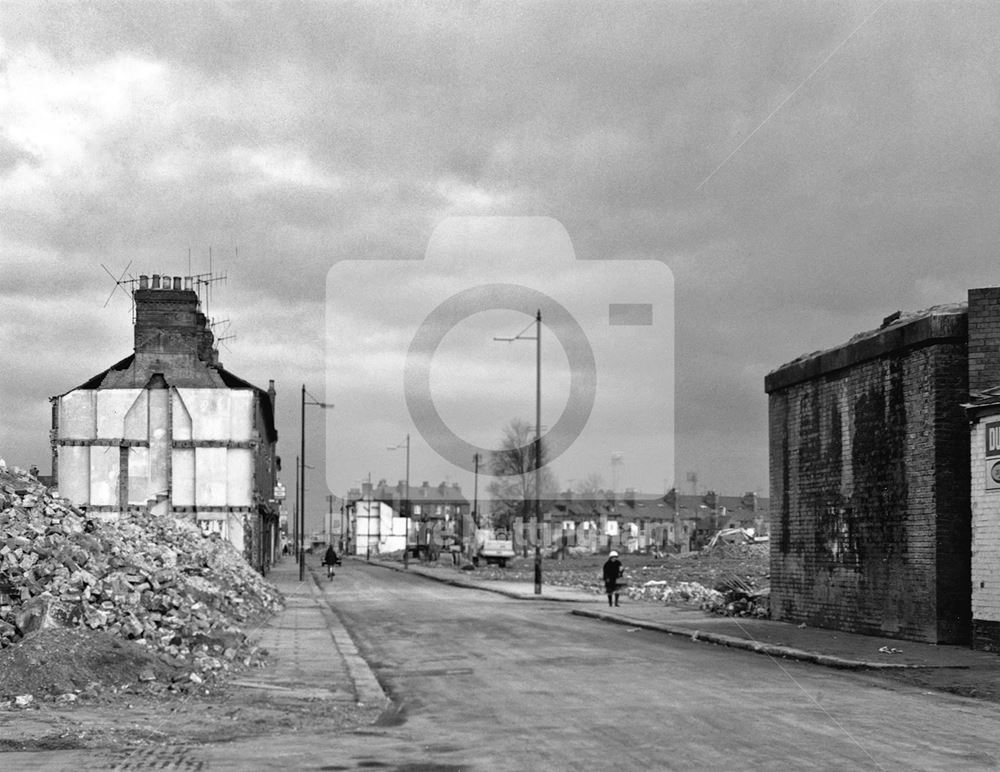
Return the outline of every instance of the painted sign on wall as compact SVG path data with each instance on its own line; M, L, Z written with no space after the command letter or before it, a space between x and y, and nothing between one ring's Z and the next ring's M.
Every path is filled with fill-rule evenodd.
M986 422L984 435L985 439L985 454L987 458L1000 456L1000 421Z
M984 423L985 460L985 486L987 490L1000 490L1000 421L992 421Z

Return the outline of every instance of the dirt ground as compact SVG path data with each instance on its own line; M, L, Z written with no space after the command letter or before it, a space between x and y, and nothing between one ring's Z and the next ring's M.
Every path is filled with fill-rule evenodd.
M750 545L724 545L710 550L658 557L638 554L623 554L620 558L630 585L639 586L648 581L665 581L671 584L683 582L695 582L711 589L734 578L756 589L763 589L769 586L769 553L767 544ZM584 588L599 594L603 592L601 569L607 557L603 555L583 555L564 558L544 558L543 563L544 580L547 584ZM533 581L534 557L530 554L510 561L505 569L484 565L469 573L471 578L489 580Z
M189 667L180 667L149 648L96 630L52 628L34 634L0 652L0 753L9 751L98 748L126 751L156 743L197 744L322 726L332 732L368 725L377 717L371 710L347 703L318 700L282 700L273 694L232 683L235 676L251 677L254 669L268 667L267 655L255 658L251 667L234 667L221 677L204 677Z
M182 745L229 741L241 738L308 730L339 732L370 725L378 718L378 710L349 703L336 703L318 700L292 703L275 701L270 695L230 685L211 689L204 693L151 695L121 692L112 700L81 701L75 704L39 703L28 708L0 710L0 752L97 748L126 751L158 744Z

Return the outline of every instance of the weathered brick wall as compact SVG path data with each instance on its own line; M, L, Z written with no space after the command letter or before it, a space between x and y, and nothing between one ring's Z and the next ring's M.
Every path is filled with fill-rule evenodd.
M998 333L1000 333L1000 287L969 289L968 294L968 367L970 391L975 392L1000 386L1000 356L998 356Z
M938 350L935 372L935 439L934 488L936 512L937 580L939 632L939 642L968 642L970 634L971 602L970 574L972 529L971 522L969 444L969 424L963 405L968 399L967 355L966 346L955 346L947 350Z
M946 319L924 319L782 368L768 376L770 441L772 615L776 618L848 631L935 642L960 642L968 639L970 622L969 573L969 515L967 425L961 405L967 393L964 318L952 314Z

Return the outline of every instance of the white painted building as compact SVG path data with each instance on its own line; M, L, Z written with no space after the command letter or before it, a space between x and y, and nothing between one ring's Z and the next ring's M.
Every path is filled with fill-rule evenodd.
M136 313L134 353L78 387L51 399L53 407L53 473L60 495L100 517L114 517L123 512L147 510L190 517L207 533L217 533L232 542L256 566L263 569L274 560L278 547L278 501L274 496L279 462L275 454L277 435L274 425L274 384L266 392L229 373L219 363L214 341L190 281L154 276L152 284L143 276L134 294Z

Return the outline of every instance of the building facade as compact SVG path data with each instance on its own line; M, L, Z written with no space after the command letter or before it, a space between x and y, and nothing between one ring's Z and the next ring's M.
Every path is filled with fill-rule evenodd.
M706 545L716 532L725 528L743 528L760 536L768 535L768 499L749 492L743 496L724 496L713 493L684 495L672 490L666 494L647 494L628 489L621 493L603 490L585 494L567 491L554 498L541 501L542 523L542 545L546 550L563 548L580 552L604 553L614 549L620 552L658 551L676 553L697 550ZM514 518L513 533L516 547L521 551L533 549L536 531L533 518Z
M968 300L969 401L966 406L969 423L971 524L971 612L972 620L971 641L974 648L1000 653L1000 352L1000 288L970 289Z
M419 486L410 486L407 497L407 484L403 481L391 486L383 479L376 485L367 482L349 492L346 501L350 522L347 550L352 554L363 555L402 551L406 547L422 550L435 546L440 547L447 541L461 536L471 520L469 502L462 493L459 485L444 483L434 486L425 481ZM410 517L405 516L409 505Z
M261 572L274 560L278 546L278 501L274 498L280 462L276 454L277 433L274 421L274 382L265 392L221 367L214 340L190 277L141 276L133 295L135 304L134 353L68 392L52 398L52 473L60 494L96 516L114 517L123 512L148 510L193 519L206 534L216 533L233 543Z

